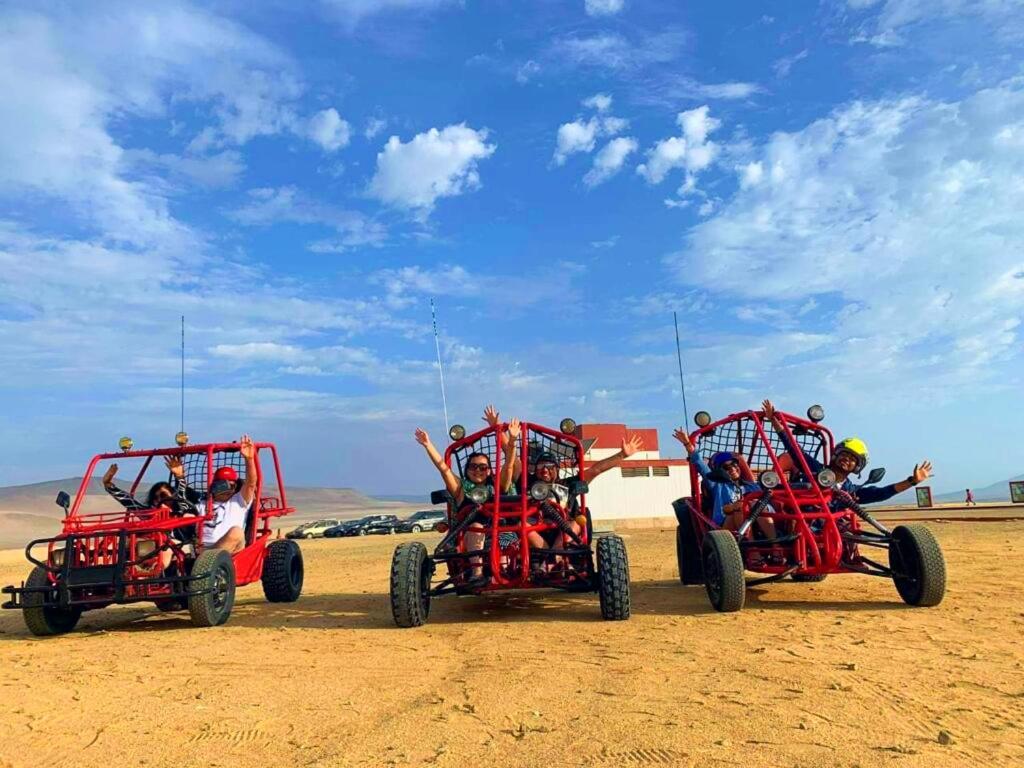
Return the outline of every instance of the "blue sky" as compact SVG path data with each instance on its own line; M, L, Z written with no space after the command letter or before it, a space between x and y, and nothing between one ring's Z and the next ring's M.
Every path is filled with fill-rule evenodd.
M196 439L230 439L243 430L277 442L291 483L357 487L376 493L419 493L435 482L410 434L416 424L444 437L428 302L437 300L452 419L473 424L487 402L533 421L615 421L667 430L682 421L671 312L680 312L690 408L721 414L755 406L766 395L790 411L821 401L836 433L860 435L897 478L924 456L936 462L936 490L984 484L1021 472L1024 266L1024 7L1022 0L847 0L763 3L660 3L641 0L324 0L306 3L6 3L0 15L0 348L3 354L0 484L28 482L81 472L88 457L131 433L139 445L166 445L178 427L178 316L187 315L187 427Z

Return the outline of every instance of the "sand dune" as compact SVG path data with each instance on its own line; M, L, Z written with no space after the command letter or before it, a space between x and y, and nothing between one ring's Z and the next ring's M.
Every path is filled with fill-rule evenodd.
M833 577L820 584L781 583L752 589L744 612L724 616L710 611L702 587L682 587L676 579L672 530L626 531L632 566L634 616L627 623L603 623L593 595L542 594L437 600L426 628L399 631L391 623L387 594L388 565L396 537L302 542L307 562L307 591L296 605L268 605L257 585L243 588L228 626L196 630L179 614L158 614L150 607L126 607L88 614L72 635L44 640L29 638L17 612L0 612L0 668L4 669L0 734L0 766L251 766L505 765L854 766L1024 765L1024 665L1019 647L1024 621L1017 589L1024 523L933 524L946 552L951 581L946 601L934 609L911 609L900 603L890 581L857 576ZM25 566L17 552L0 553L0 582L24 578Z

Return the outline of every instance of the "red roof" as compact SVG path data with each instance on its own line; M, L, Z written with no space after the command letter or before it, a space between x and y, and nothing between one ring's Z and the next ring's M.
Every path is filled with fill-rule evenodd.
M575 433L580 440L593 439L594 443L591 447L602 449L617 449L628 435L638 434L642 442L642 451L657 451L659 446L657 430L652 428L632 429L623 424L579 424Z

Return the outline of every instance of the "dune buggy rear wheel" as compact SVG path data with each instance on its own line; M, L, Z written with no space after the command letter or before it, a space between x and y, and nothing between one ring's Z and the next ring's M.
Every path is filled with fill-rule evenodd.
M628 557L623 539L616 535L607 535L598 538L596 545L597 565L597 583L602 617L606 620L628 620L631 612L631 601Z
M674 508L678 523L676 534L676 550L679 578L682 584L687 585L703 584L703 575L701 563L701 555L693 525L690 502L686 499L680 499L673 503Z
M28 630L36 636L52 636L66 633L73 630L81 616L81 608L75 607L62 608L58 606L47 606L43 604L47 598L40 592L26 592L23 598L23 617ZM25 583L25 587L44 587L50 585L46 569L37 565L30 573ZM56 599L56 589L49 597L51 602Z
M268 546L262 569L261 582L266 599L271 602L294 602L300 597L304 579L304 565L300 547L294 541L282 539L274 541Z
M203 594L191 595L187 604L193 625L200 627L218 626L226 622L232 610L235 596L236 578L233 560L225 550L211 549L203 552L196 560L192 568L190 582L190 591L202 591Z
M420 541L400 544L394 551L390 575L390 599L393 618L397 626L405 628L421 626L426 623L430 608L430 584L433 573L433 564L428 557L426 548Z
M908 604L915 606L934 606L939 604L944 597L946 581L946 571L944 559L940 546L931 531L922 524L898 525L893 531L889 551L889 559L895 586L902 599Z
M733 534L726 530L713 530L706 535L703 542L702 561L705 586L710 602L715 609L721 612L738 612L744 606L746 589L743 560L738 544Z

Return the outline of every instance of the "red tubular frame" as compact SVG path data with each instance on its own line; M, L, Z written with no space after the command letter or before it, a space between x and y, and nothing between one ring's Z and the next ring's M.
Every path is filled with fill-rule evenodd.
M124 510L83 515L79 513L98 462L138 458L146 459L131 487L133 496L154 457L206 454L207 490L213 482L214 456L219 453L239 451L239 444L234 442L201 444L180 447L99 454L92 458L80 485L73 504L63 522L61 535L49 542L47 562L53 562L53 550L70 535L75 537L75 552L64 552L64 557L74 556L83 565L115 565L117 540L122 532L128 534L128 561L135 561L137 542L148 539L155 541L158 549L169 545L175 558L184 562L184 552L168 535L171 530L194 526L197 552L202 550L202 526L211 516L189 518L184 526L180 517L173 517L163 510ZM275 445L268 442L255 443L257 476L252 527L245 534L252 537L251 543L233 555L238 586L252 583L261 577L266 544L272 532L269 520L295 512L287 504L286 491ZM266 450L271 454L279 497L263 498L264 478L259 456ZM168 587L142 587L147 592L136 596L148 599L169 591ZM141 569L136 565L129 567L134 578Z
M780 485L772 490L770 501L773 511L764 511L761 517L791 524L800 537L788 547L792 547L791 557L801 564L798 573L813 575L860 572L842 566L843 543L837 520L846 518L850 532L860 531L859 518L850 510L831 512L832 490L819 486L802 451L792 457L797 469L809 480L809 488L793 488L783 470L762 423L764 412L751 410L732 414L695 431L690 436L695 445L706 435L727 424L748 419L752 422L771 462L771 468L779 475ZM777 412L790 445L798 446L790 427L801 427L825 437L826 455L821 458L826 466L834 452L834 437L825 426L787 413ZM701 542L708 531L719 527L701 511L702 479L692 462L690 468L694 520ZM784 565L747 565L748 570L770 574L782 573L793 567ZM742 501L747 514L761 493L745 495ZM824 527L816 534L807 523L820 519L824 521ZM815 512L805 512L803 507L817 507Z
M544 519L537 503L530 497L528 486L529 446L526 438L530 433L546 435L574 447L580 479L584 474L586 465L582 442L576 437L536 424L523 422L519 448L521 467L519 482L519 495L515 501L502 500L499 487L503 456L500 437L507 429L507 423L485 428L450 444L445 451L444 459L451 469L453 453L477 442L492 432L495 436L495 455L492 473L492 498L481 507L490 517L488 536L492 539L489 554L491 581L477 592L513 589L548 588L556 584L549 580L541 584L534 583L530 576L530 547L527 537L530 532L547 532L558 528ZM518 578L508 578L501 574L501 553L498 543L500 533L515 533L519 535L521 564ZM465 531L457 539L457 552L466 553ZM584 529L579 536L585 546L591 546L588 531ZM455 526L454 510L450 504L447 514L449 525ZM580 510L586 510L586 494L579 494ZM532 524L527 521L534 516L538 521ZM513 518L513 523L502 523Z

